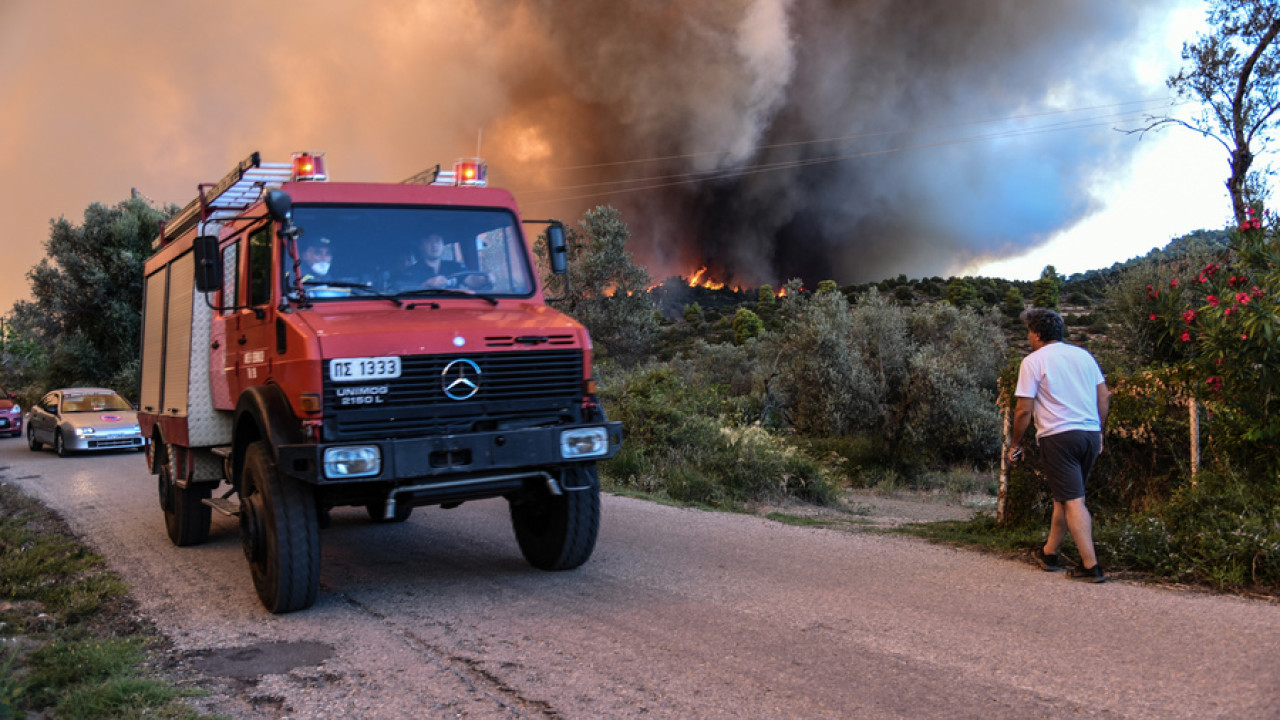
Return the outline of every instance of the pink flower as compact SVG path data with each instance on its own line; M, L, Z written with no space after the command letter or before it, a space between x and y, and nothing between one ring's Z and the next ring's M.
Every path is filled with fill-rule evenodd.
M1182 313L1182 318L1186 324L1190 324L1194 322L1197 315L1195 311L1190 308Z
M1149 317L1149 320L1154 322L1155 321L1156 321L1158 317L1156 313L1151 313Z
M1222 380L1218 377L1214 376L1209 378L1205 381L1213 392L1220 392L1222 388Z
M1235 299L1237 303L1242 304L1247 304L1250 302L1250 298L1247 293L1241 292L1236 295Z
M1191 337L1189 332L1184 332L1180 337L1180 341L1185 343L1186 342L1190 342Z
M1247 278L1243 276L1237 276L1233 275L1229 281L1229 287L1235 287L1241 284L1241 286L1247 282Z
M1234 313L1238 309L1234 307L1228 307L1224 309L1223 314L1224 318L1228 317Z
M1204 269L1201 274L1211 277L1217 273L1219 269L1218 265L1212 264L1208 264Z
M1246 341L1249 339L1247 334L1243 334L1239 337L1242 341Z
M1263 297L1266 293L1261 288L1255 285L1251 290L1251 295L1254 299L1258 299Z
M1173 278L1170 283L1170 287L1176 288L1178 285L1178 280L1177 278Z
M1215 307L1219 305L1219 300L1217 296L1213 295L1209 295L1205 298L1210 305Z

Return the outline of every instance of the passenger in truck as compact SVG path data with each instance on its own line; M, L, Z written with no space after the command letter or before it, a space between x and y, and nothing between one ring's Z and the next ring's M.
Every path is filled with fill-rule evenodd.
M303 282L319 282L330 278L333 257L330 240L324 237L320 237L309 241L304 241L304 246L301 253Z

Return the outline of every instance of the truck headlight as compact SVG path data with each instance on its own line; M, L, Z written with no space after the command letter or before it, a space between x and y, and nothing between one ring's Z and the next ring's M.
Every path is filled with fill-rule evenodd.
M595 457L607 454L609 446L606 428L598 427L592 428L580 428L562 431L560 438L561 457L566 459Z
M381 464L380 449L376 446L345 446L325 449L323 459L325 476L331 478L348 478L373 476L380 473Z

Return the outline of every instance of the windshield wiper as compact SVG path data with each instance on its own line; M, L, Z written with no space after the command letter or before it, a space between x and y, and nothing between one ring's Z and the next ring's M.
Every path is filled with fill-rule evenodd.
M327 287L346 288L359 291L378 298L385 299L394 303L399 307L403 307L403 303L398 297L389 295L379 292L364 284L354 282L338 281L329 281L309 280L303 282L304 287Z
M494 297L490 295L469 291L447 288L424 288L397 293L397 298L408 297L441 296L476 298L485 300L495 307L499 304L498 300Z

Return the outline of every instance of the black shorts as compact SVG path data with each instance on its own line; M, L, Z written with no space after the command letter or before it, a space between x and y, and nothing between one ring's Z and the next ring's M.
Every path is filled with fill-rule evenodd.
M1063 502L1084 497L1086 483L1093 463L1100 452L1102 435L1099 431L1073 430L1038 438L1045 473L1054 501Z

